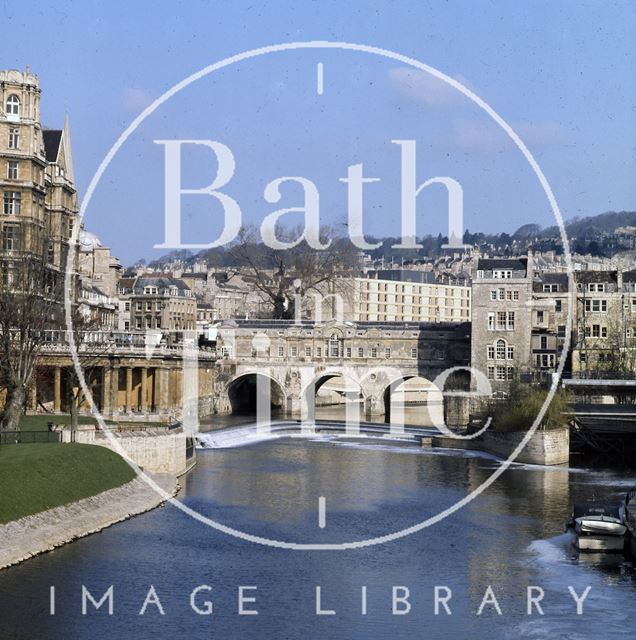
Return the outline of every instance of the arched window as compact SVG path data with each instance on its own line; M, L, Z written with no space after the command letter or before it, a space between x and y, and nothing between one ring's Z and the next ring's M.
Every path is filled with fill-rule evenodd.
M496 342L496 359L506 359L506 344L505 340L501 339Z
M329 350L329 357L339 357L340 353L340 337L336 334L332 334L329 340L328 346Z
M20 101L17 95L13 94L7 97L6 104L6 112L7 116L14 116L19 117L20 113Z

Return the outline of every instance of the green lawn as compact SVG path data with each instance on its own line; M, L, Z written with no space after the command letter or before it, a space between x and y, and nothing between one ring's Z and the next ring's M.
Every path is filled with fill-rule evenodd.
M0 524L87 497L124 484L135 477L135 473L119 455L104 447L74 443L70 444L24 444L0 446Z
M20 430L25 431L37 431L41 430L46 431L48 423L52 421L55 425L64 424L70 424L70 415L48 415L22 415L20 419ZM97 420L92 416L83 415L78 417L78 424L95 424ZM106 421L107 424L112 424L112 421Z

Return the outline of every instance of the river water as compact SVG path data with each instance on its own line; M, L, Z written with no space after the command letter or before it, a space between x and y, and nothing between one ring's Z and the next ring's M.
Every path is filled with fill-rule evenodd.
M572 501L583 499L618 500L636 480L633 474L574 465L566 469L513 465L496 483L464 508L429 528L394 542L346 551L294 551L254 544L211 529L169 504L0 573L0 638L9 640L215 638L278 639L511 638L633 638L636 603L636 572L633 562L621 556L579 555L562 529ZM496 459L473 452L427 450L379 440L356 441L286 438L233 448L199 450L197 467L183 480L180 501L224 525L266 538L305 543L337 543L383 535L412 525L448 507L481 484L500 465ZM82 584L98 599L113 584L114 614L90 606L82 616ZM544 615L527 615L527 587L542 587ZM257 600L244 603L244 609L258 609L258 615L238 615L238 587L258 587L242 593ZM449 616L440 604L439 615L434 615L434 587L447 587ZM408 596L409 612L398 616L392 612L393 587L397 596ZM202 584L211 587L195 594L194 605L201 610L212 601L212 615L199 615L191 608L190 593ZM166 615L153 603L138 615L152 584ZM486 604L480 616L476 614L490 585L502 615L493 604ZM579 616L569 586L579 595L591 587ZM321 608L335 615L316 615L316 587L321 586ZM49 615L50 588L56 588L56 614ZM319 498L325 497L324 529L319 526ZM366 616L362 612L362 587L366 587ZM397 611L407 611L406 601L396 602Z

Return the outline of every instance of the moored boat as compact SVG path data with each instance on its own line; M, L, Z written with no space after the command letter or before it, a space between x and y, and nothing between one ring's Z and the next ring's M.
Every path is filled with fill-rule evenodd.
M608 552L624 550L627 527L624 521L624 510L623 505L610 505L599 503L576 503L574 507L573 513L567 527L575 533L574 545L581 551L603 551Z
M629 546L631 554L636 557L636 487L634 487L626 495L624 506L624 520L628 530Z

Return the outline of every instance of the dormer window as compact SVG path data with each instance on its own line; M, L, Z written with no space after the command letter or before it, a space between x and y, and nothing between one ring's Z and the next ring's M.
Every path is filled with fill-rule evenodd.
M20 114L20 101L17 95L13 94L7 97L6 104L6 110L7 119L14 121L19 120Z

